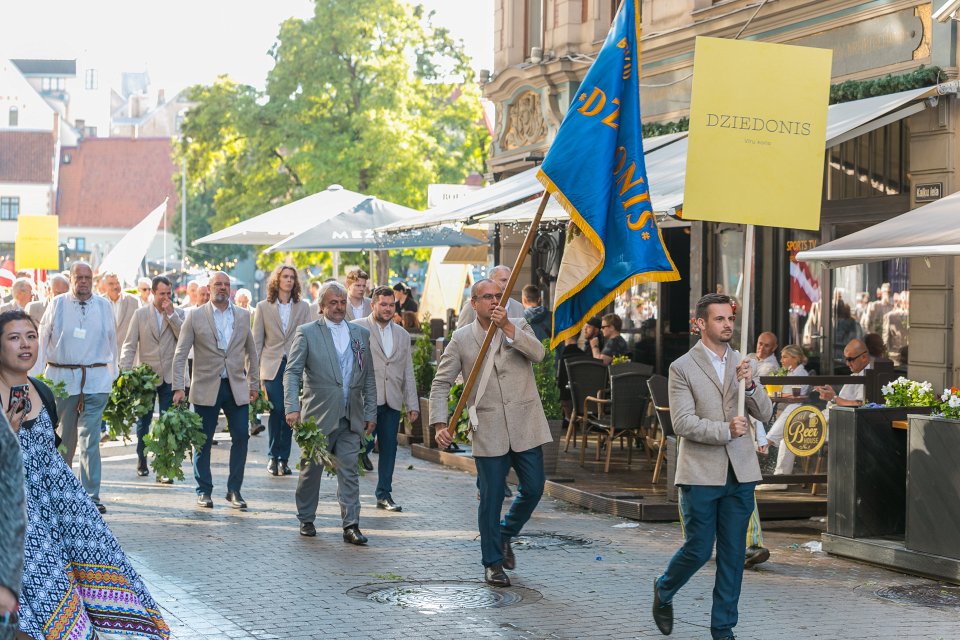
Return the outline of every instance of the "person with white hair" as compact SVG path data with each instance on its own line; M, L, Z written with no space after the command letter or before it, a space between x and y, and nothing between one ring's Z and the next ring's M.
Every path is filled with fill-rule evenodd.
M198 292L200 285L199 281L195 279L191 279L186 286L186 298L182 303L180 307L184 309L196 307L201 304L198 300Z
M512 273L512 269L505 265L499 265L492 268L489 272L489 279L497 284L503 292L509 280ZM457 318L456 328L461 328L470 324L476 319L476 312L471 304L471 300L468 299L464 304ZM512 298L508 298L505 309L508 318L524 318L525 309L521 303Z
M142 277L138 279L137 286L139 302L140 307L147 307L151 305L152 282L150 278Z
M12 299L8 302L0 306L0 313L15 310L25 311L27 307L33 299L34 287L33 281L28 278L20 277L15 280L11 288L12 295Z
M234 295L234 304L239 307L248 311L253 311L250 307L250 303L252 299L252 294L247 288L239 288Z

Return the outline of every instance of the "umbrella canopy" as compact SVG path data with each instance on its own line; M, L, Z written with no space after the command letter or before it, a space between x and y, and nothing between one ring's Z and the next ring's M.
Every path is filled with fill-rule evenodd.
M448 227L437 227L390 234L376 232L376 228L420 215L416 210L373 197L368 197L363 201L320 224L316 224L270 247L267 252L286 251L333 251L395 249L416 247L455 246L485 244L479 240Z
M823 263L830 268L907 257L947 256L960 255L960 192L958 192L860 231L821 245L815 249L799 252L796 257L798 261Z
M271 245L321 223L363 202L368 196L345 189L339 185L332 185L325 190L300 199L208 235L193 242L193 244L215 244Z

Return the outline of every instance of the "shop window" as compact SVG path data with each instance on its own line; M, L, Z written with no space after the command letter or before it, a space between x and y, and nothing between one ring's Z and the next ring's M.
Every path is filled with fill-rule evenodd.
M8 122L8 126L13 127L18 126L19 114L18 107L14 106L9 107Z
M908 146L906 142L907 127L899 121L830 148L827 152L827 167L825 185L825 196L827 200L838 200L895 195L901 194L905 189Z
M4 196L5 197L0 197L0 220L17 220L20 212L20 198Z

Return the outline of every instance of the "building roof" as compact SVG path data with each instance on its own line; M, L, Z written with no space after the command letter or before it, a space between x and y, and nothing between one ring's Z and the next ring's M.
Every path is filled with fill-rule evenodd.
M169 196L168 211L173 211L177 205L177 193L173 178L176 168L171 158L171 141L167 138L89 138L81 141L77 147L63 148L61 152L58 203L57 209L61 226L132 228Z
M0 183L27 183L48 184L53 182L53 164L55 151L54 136L50 131L30 131L0 130Z
M56 60L52 59L48 60L38 59L11 59L11 61L20 71L25 76L55 76L76 77L76 60Z

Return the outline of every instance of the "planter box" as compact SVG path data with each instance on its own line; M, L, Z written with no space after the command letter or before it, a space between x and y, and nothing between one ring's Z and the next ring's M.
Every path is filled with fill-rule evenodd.
M938 417L911 415L909 419L907 477L907 506L905 548L960 560L960 467L957 463L960 446L960 421Z
M907 431L890 427L893 420L905 420L908 414L929 414L931 407L891 408L865 408L833 407L829 417L828 495L828 512L827 533L852 538L888 536L898 537L905 534L906 502Z
M558 461L560 445L560 441L562 437L562 420L548 420L552 441L542 446L545 476L549 477L555 475Z
M421 425L421 432L422 444L429 448L438 448L434 438L436 434L430 425L429 404L429 399L424 397L419 397L420 411L419 421Z

